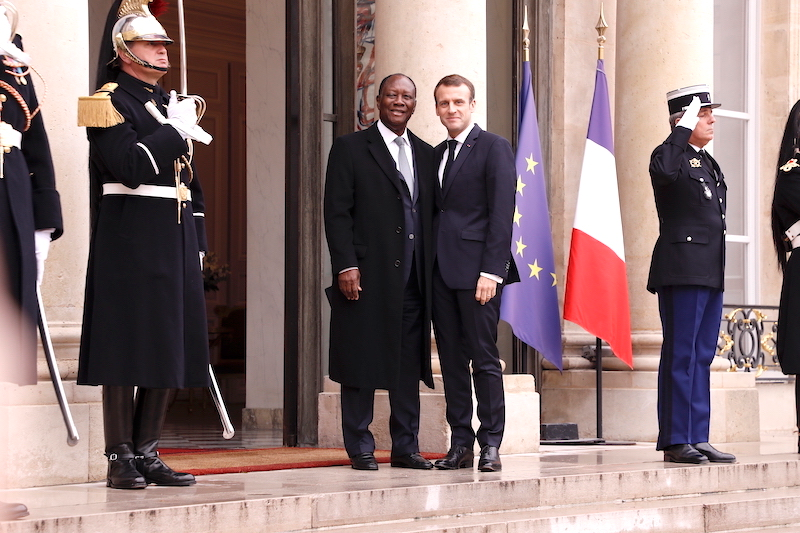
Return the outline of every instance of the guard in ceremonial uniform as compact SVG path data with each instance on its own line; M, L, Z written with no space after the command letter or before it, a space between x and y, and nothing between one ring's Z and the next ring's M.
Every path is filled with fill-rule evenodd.
M31 76L30 58L22 49L21 37L15 34L17 11L11 2L0 0L0 122L0 253L0 275L5 283L3 288L22 312L2 319L13 321L5 330L13 332L13 338L2 338L0 381L32 386L37 383L36 325L38 314L36 284L41 282L50 241L59 237L63 230L59 195L55 188L55 178L49 144ZM23 504L0 503L0 520L16 519L29 514Z
M772 206L772 234L779 265L784 276L781 294L777 330L777 355L784 374L797 376L800 372L800 255L792 253L800 244L800 100L793 107L788 117L779 153ZM800 379L795 379L796 388L795 392L798 427L800 427ZM797 448L800 453L800 440Z
M191 140L210 142L210 136L197 125L196 105L190 97L179 101L174 92L167 94L157 83L169 67L166 45L173 43L148 7L149 0L117 0L108 17L98 73L98 92L79 101L79 124L86 126L90 145L90 166L92 205L92 235L86 287L84 319L79 358L78 384L104 386L103 402L106 451L109 460L107 485L112 488L139 489L149 484L183 486L195 483L193 475L174 472L158 458L157 447L166 413L170 391L174 388L209 386L208 340L201 261L206 249L203 194L192 164ZM152 2L153 13L160 13L161 2Z
M658 402L659 431L657 450L664 450L664 461L682 463L735 462L735 456L717 450L708 443L710 415L710 366L714 358L722 310L725 254L725 217L726 185L719 165L703 148L713 137L715 120L712 110L721 104L712 103L708 86L697 85L672 91L667 95L672 131L665 141L653 151L649 168L659 220L659 236L654 248L647 289L658 294L663 333L663 342L659 369Z

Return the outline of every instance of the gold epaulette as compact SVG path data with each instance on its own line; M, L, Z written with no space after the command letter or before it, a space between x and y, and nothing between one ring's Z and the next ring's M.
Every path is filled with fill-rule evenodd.
M124 122L124 118L115 108L111 100L111 95L118 86L118 83L110 82L103 86L91 96L79 97L78 110L78 127L94 127L107 128L120 124Z
M784 172L788 172L792 170L794 168L800 167L796 158L792 158L786 163L782 166L781 165L780 170Z

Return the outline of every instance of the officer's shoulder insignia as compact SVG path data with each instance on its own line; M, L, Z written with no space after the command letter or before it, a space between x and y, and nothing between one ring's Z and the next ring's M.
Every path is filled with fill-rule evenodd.
M79 97L78 110L78 126L83 127L96 127L105 128L114 126L124 122L124 117L116 110L111 99L111 95L119 85L113 82L109 82L104 85L91 96Z
M788 161L782 166L781 165L780 170L784 172L788 172L795 168L800 167L796 158L793 158Z
M696 158L693 158L689 160L690 166L693 168L699 168L701 167L701 163L700 159Z

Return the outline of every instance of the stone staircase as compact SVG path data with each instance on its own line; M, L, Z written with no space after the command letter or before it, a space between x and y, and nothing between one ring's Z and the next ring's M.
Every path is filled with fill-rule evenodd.
M382 466L379 472L357 472L347 467L336 467L200 477L198 484L190 489L151 487L143 491L110 491L100 484L28 489L13 494L25 498L32 512L29 519L0 523L1 533L80 533L117 531L140 532L320 532L377 533L410 532L485 533L539 532L590 533L646 532L739 533L755 531L781 532L800 531L800 458L797 454L739 455L739 464L679 465L660 463L658 453L649 446L583 453L570 451L504 457L504 472L484 474L472 470L419 472ZM44 507L44 498L51 498L51 507ZM41 490L42 506L34 497ZM0 493L0 500L9 501L10 496Z

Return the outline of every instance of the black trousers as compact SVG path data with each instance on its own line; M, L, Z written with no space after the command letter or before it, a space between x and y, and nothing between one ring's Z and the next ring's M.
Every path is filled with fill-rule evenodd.
M498 284L496 296L484 305L475 300L475 289L465 290L450 289L442 278L437 263L434 268L433 285L433 320L444 384L446 403L446 416L452 432L451 445L473 446L476 436L480 446L489 445L499 447L503 437L505 421L505 406L501 363L496 343L502 285ZM476 434L472 426L473 403L471 380L474 384L477 405L477 414L481 425ZM472 376L468 366L472 363Z
M420 291L415 269L413 268L404 293L402 333L399 369L395 387L388 391L391 412L389 426L392 443L391 456L405 455L419 451L418 436L420 412L419 387L422 370L422 363L421 359L423 338L424 301ZM345 448L349 456L374 451L375 442L369 427L373 419L375 389L350 387L342 384L341 391L342 425Z

